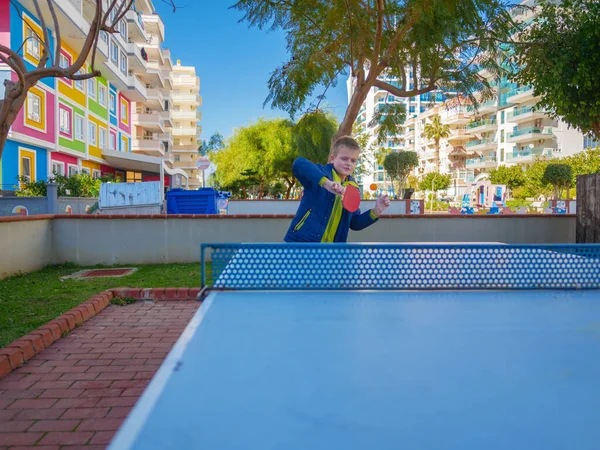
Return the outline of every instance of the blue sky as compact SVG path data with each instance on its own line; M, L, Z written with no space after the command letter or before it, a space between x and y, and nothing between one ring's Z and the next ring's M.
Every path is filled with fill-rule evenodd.
M268 104L263 109L263 103L268 94L267 82L273 70L286 61L287 55L285 37L281 31L263 31L238 22L242 14L228 8L236 2L232 0L203 1L193 0L176 0L177 10L174 14L171 7L159 0L152 0L165 25L165 47L170 48L174 64L178 58L183 65L195 66L197 74L200 78L200 94L203 98L202 113L203 140L218 131L226 137L231 136L233 129L248 125L260 117L288 117L287 112L280 110L272 110ZM329 90L326 101L333 113L341 120L347 104L347 99L345 78L341 78L336 87Z

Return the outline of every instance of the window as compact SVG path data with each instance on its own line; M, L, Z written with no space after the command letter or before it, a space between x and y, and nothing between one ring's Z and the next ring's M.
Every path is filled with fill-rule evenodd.
M26 50L27 54L31 56L36 59L40 59L40 41L37 35L33 30L33 29L26 25L26 35L27 39Z
M65 68L69 67L70 63L70 62L66 55L65 55L61 53L60 56L59 66L64 69Z
M79 169L78 166L72 165L68 165L68 176L70 177L79 173Z
M174 162L180 162L180 155L174 155Z
M114 94L113 93L109 93L109 102L110 112L116 115L116 98Z
M99 170L93 169L92 172L92 177L93 179L97 179L101 177L101 171Z
M27 118L32 121L42 123L41 116L41 97L38 95L30 91L27 96Z
M501 130L501 141L499 142L504 143L505 141L505 131L503 130Z
M64 175L64 163L62 162L56 161L52 161L52 175L56 175L54 174L60 175Z
M125 19L122 19L120 22L119 27L119 31L122 37L126 42L127 40L127 25Z
M107 132L107 131L105 128L101 127L99 127L99 147L102 148L106 148Z
M83 174L87 174L89 177L91 174L91 172L89 168L83 167L82 166L81 173Z
M75 115L74 125L75 131L75 139L82 141L84 140L84 127L85 121L83 117L78 115Z
M96 146L97 142L97 138L96 134L97 130L96 124L92 122L88 122L88 141L90 145Z
M141 172L134 172L128 171L126 175L126 180L128 183L131 182L141 182L142 180L142 176Z
M60 132L64 134L70 135L71 133L71 112L66 109L60 108L59 106L59 116Z
M100 31L100 36L102 40L106 43L108 42L108 34L104 31Z
M110 134L109 145L109 149L111 150L115 150L116 148L116 135L114 134Z
M26 179L24 180L27 182L31 182L32 180L31 174L32 162L30 157L22 157L21 162L21 176Z
M102 84L98 83L98 102L101 106L106 107L106 87Z
M96 100L97 98L97 82L95 78L92 78L88 79L88 95L91 99Z
M119 50L118 46L117 45L114 41L115 40L111 40L111 61L116 65L118 64Z
M85 92L83 80L76 80L75 83L75 87L79 90L83 92ZM76 74L81 75L84 73L83 69L80 69L80 70L76 72Z
M504 124L505 122L505 111L501 111L501 124Z
M122 99L121 100L121 122L125 124L128 124L128 105L126 101Z
M127 75L127 55L122 51L121 50L120 57L120 69L123 74Z

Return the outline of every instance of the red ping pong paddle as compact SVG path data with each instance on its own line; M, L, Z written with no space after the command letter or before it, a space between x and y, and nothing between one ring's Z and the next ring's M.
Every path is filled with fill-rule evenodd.
M352 185L348 185L343 196L342 204L345 209L350 212L355 212L359 208L360 202L360 192L356 187Z

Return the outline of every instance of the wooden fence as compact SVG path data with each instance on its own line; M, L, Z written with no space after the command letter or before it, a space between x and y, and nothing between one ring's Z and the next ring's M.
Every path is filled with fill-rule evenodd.
M600 173L583 175L577 177L576 188L577 208L576 231L576 243L600 243Z

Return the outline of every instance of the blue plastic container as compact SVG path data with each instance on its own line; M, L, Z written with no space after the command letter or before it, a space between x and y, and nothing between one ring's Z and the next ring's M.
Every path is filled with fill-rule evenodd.
M217 191L213 188L201 188L197 190L186 190L178 188L167 191L167 214L218 214L217 207Z

